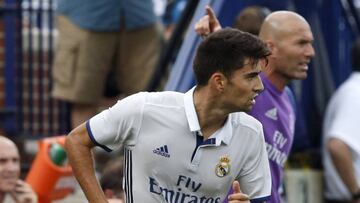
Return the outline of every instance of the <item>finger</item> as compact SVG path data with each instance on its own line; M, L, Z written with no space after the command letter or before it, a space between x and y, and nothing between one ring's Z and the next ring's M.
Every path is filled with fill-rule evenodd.
M199 29L205 26L207 26L205 25L209 23L206 23L206 21L208 17L206 14L205 16L201 17L195 24L195 30Z
M23 191L24 189L24 182L20 180L17 180L16 185L14 189L14 191L18 193Z
M232 200L245 201L249 200L249 196L241 192L241 190L240 185L238 181L234 181L232 187L233 193L227 197L230 201Z
M23 181L20 182L18 181L17 185L14 190L17 194L26 194L30 193L29 194L33 193L33 191L30 185L27 183Z
M209 25L210 33L217 31L221 29L221 27L220 23L217 18L214 11L210 6L206 6L206 10L208 17L209 15L209 19L208 21Z
M37 201L37 197L36 195L29 184L23 181L18 181L17 185L14 190L14 191L11 192L11 196L17 201L15 202L21 202L35 203L39 201Z
M238 181L234 181L232 186L233 190L233 194L236 193L241 193L240 185Z
M195 25L195 29L196 33L197 33L202 36L205 36L209 34L210 32L208 17L209 16L203 16Z
M21 191L25 190L28 186L24 181L20 180L18 180L16 184L15 190L17 191Z
M216 20L217 22L217 18L214 11L211 7L207 5L206 8L206 12L209 17L209 21L215 21Z
M238 201L247 201L249 200L249 196L245 194L241 193L234 193L236 194L232 194L228 196L228 200L231 201L237 200Z

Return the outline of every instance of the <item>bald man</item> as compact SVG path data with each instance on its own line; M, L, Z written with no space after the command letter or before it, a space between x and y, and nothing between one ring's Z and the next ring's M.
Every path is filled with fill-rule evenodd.
M259 36L268 46L272 53L268 58L268 64L260 75L264 85L264 91L256 98L256 102L250 114L259 120L263 125L266 144L272 178L272 187L271 200L267 202L276 203L281 202L281 186L283 179L284 164L290 152L294 135L295 120L294 97L287 85L292 79L307 79L308 64L315 54L312 44L313 40L313 35L309 25L305 19L297 13L289 11L276 11L266 17L261 27ZM222 28L212 9L209 7L206 7L207 15L201 18L195 25L195 29L198 34L205 36Z
M18 150L15 144L9 139L5 137L0 135L0 203L3 203L11 201L7 199L13 199L13 202L18 203L37 203L37 197L29 185L23 181L19 179L20 173L20 159Z

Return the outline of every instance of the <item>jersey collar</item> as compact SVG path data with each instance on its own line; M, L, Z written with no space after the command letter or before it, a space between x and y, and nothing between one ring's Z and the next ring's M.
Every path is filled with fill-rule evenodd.
M200 127L199 122L195 108L193 97L194 91L196 87L197 86L192 87L189 91L185 93L184 100L184 106L187 119L189 127L191 132L198 132L201 136L201 131ZM231 114L230 114L223 127L220 129L213 135L209 138L216 138L216 146L219 146L222 142L228 145L229 144L233 134L232 131L232 125L231 118L232 118Z
M191 132L193 132L200 131L200 127L199 122L195 108L193 97L194 91L196 86L195 86L189 90L189 91L185 93L184 100L184 105L185 111L187 118L188 124Z
M222 142L227 145L230 144L230 141L233 135L232 124L232 116L230 113L224 125L220 130L219 128L219 132L215 135L217 139L216 140L216 144L217 146L221 144L221 142Z

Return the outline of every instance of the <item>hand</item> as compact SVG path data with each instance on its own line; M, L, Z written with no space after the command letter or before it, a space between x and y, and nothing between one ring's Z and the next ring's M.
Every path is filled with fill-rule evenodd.
M125 202L121 199L113 198L115 199L108 199L108 203L121 203Z
M221 29L223 29L222 28L213 10L210 6L206 6L206 11L207 15L203 16L200 20L196 22L195 27L195 29L196 33L203 37L205 37L211 33L212 33Z
M228 196L228 203L250 203L249 198L249 196L241 192L240 185L238 181L234 181L232 186L233 192L232 194Z
M17 203L38 203L38 199L36 193L34 192L29 184L21 180L18 180L15 188L10 194L15 201Z

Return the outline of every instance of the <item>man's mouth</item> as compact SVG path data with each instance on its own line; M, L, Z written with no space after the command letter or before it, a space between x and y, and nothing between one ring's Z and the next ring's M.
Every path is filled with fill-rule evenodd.
M255 100L258 95L259 94L255 94L252 98L251 100L250 98L250 103L253 105L255 105L256 101Z
M15 176L5 176L1 177L2 180L7 181L17 181L18 177L14 175Z
M308 66L309 62L303 62L299 63L299 66L301 66L301 68L303 71L307 71L308 70Z

